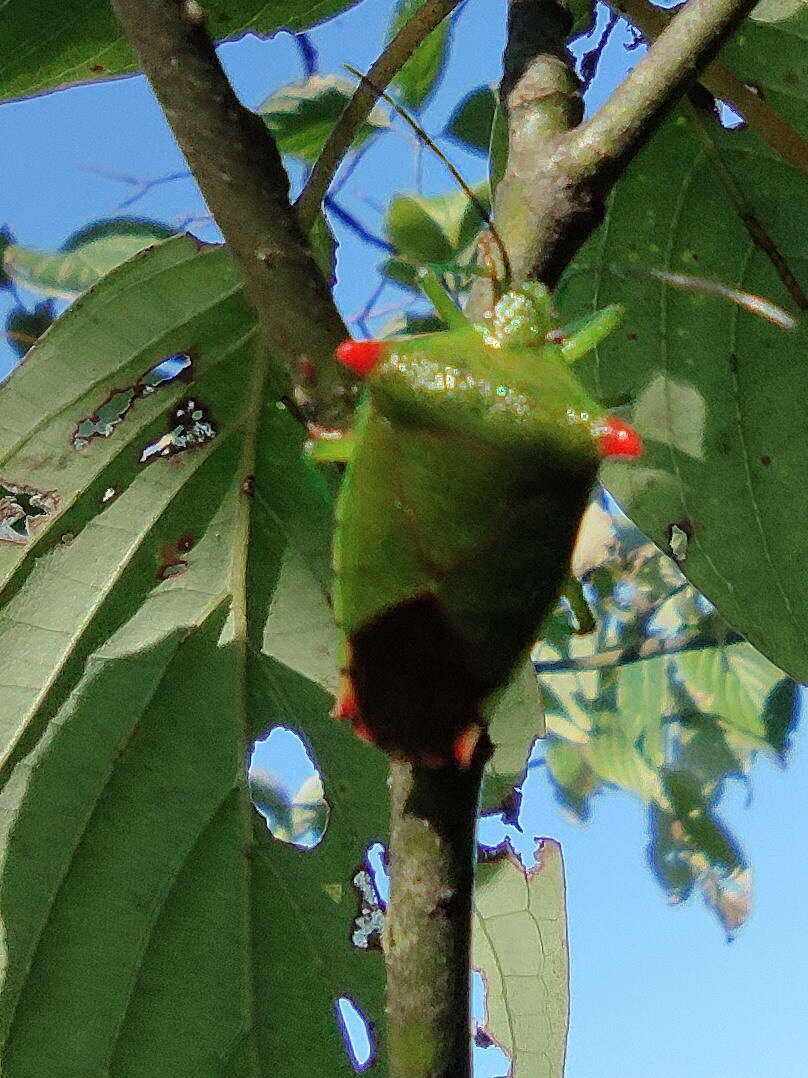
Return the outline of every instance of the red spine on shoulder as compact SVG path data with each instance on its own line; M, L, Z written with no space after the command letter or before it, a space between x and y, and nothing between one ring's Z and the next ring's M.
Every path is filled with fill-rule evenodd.
M345 340L338 346L335 353L337 360L361 377L365 377L371 373L379 360L382 348L381 342L370 340Z
M641 456L643 449L642 437L626 422L614 416L608 416L599 427L597 433L601 458L618 457L635 458Z
M347 671L341 671L337 698L330 717L339 720L356 720L359 716L359 711L353 684L350 675Z

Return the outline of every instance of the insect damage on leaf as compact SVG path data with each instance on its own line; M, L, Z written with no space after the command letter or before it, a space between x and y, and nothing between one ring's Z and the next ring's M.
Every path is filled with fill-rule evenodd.
M140 456L140 463L145 463L158 456L168 458L191 448L205 444L216 436L217 430L210 418L207 410L201 402L193 399L186 399L177 408L173 414L172 421L167 432L144 447Z
M49 520L56 513L60 500L56 491L43 491L33 487L14 483L0 478L0 540L17 544L25 544L32 540L34 530Z
M621 311L610 307L567 329L558 328L549 291L533 282L504 295L479 324L464 324L458 311L451 331L390 340L346 342L336 352L339 360L368 379L337 511L334 607L347 641L346 662L334 717L350 719L357 733L397 758L429 767L468 767L476 753L491 751L484 732L487 707L539 634L542 623L555 604L565 578L580 520L603 457L638 457L642 448L640 436L624 421L608 414L584 392L570 365L616 327Z
M181 377L189 375L193 360L193 354L189 352L171 354L151 368L133 386L113 390L93 415L81 420L73 433L73 447L78 450L84 449L96 437L108 438L127 415L137 400L147 397L160 387Z

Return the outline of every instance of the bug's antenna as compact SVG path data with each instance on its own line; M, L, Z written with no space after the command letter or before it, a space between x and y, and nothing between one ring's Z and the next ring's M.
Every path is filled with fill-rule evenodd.
M510 261L504 243L495 226L488 210L462 176L459 171L416 120L391 96L360 71L345 63L345 68L355 77L369 86L374 93L389 104L402 119L406 122L419 138L436 156L440 160L472 204L494 240L501 256L506 288L511 277Z

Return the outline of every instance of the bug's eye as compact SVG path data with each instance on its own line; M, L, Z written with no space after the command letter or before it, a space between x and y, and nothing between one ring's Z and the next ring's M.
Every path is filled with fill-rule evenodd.
M380 342L373 340L348 340L341 342L335 353L337 360L361 377L367 377L372 371L380 357L382 346Z
M597 427L595 432L598 440L600 454L602 459L618 457L633 458L639 457L643 450L642 438L630 424L614 416L607 416Z

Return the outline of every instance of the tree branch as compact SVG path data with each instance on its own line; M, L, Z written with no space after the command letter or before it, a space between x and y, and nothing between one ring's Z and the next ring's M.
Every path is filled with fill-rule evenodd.
M384 90L422 42L457 6L460 0L425 0L394 36L367 73L368 82L361 82L332 130L296 204L298 217L304 229L311 227L339 166L362 126L367 120L380 95L378 91Z
M391 894L385 922L384 943L388 985L388 1028L391 1078L468 1078L471 1072L470 993L471 916L476 845L475 837L481 779L488 749L481 745L468 771L449 768L434 770L392 762L391 767L391 831L390 838Z
M540 225L527 194L558 141L582 119L583 111L580 83L574 71L571 57L566 48L566 39L572 28L572 18L563 0L509 0L508 32L500 91L500 106L507 120L508 150L505 172L496 189L492 216L509 255L512 283L517 284L529 277L530 266L525 254L530 248L530 238ZM481 276L474 281L466 310L473 317L481 315L496 298L496 282ZM488 263L493 252L490 244L485 243L483 261Z
M622 171L647 141L690 83L695 80L754 4L754 0L692 0L677 14L645 56L590 121L573 128L571 110L557 110L554 123L536 121L538 100L546 116L549 102L563 91L561 75L554 89L545 76L551 62L560 65L558 48L536 55L506 97L509 132L509 162L496 193L494 219L508 249L515 282L534 277L554 285L582 243L602 220L607 194ZM511 0L512 19L528 0ZM479 287L473 297L475 305L486 305L483 290ZM571 87L574 76L567 65L566 85ZM546 0L533 8L558 7Z
M808 142L757 94L737 78L720 63L714 62L704 71L699 80L708 91L720 100L726 101L741 114L749 127L753 130L786 161L808 177ZM660 35L672 16L670 12L658 9L645 0L616 0L611 5L617 10L625 14L642 32L651 41Z
M613 648L590 655L557 660L534 662L534 671L541 676L556 673L582 672L623 666L657 657L713 647L723 647L744 641L745 637L729 628L718 638L715 634L695 629L668 638L654 637L646 638L636 645Z
M574 174L609 181L634 156L681 96L687 87L707 65L740 22L754 6L754 0L689 0L659 36L649 51L591 119L572 134L566 154Z
M244 277L270 350L284 362L296 384L296 401L306 417L328 427L344 424L352 408L352 384L345 369L334 360L334 348L348 334L289 202L288 179L272 136L263 121L239 102L221 66L205 27L204 14L197 0L114 0L114 7L190 167Z

